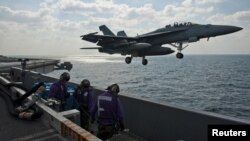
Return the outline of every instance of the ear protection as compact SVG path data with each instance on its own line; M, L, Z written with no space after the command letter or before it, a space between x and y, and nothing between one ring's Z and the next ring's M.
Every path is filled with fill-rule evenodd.
M60 80L69 81L70 79L70 74L66 72L62 73L60 76Z
M118 84L112 84L110 87L110 91L117 94L121 91L120 90Z
M90 81L88 79L84 79L83 81L82 79L81 86L86 88L89 87L90 87Z

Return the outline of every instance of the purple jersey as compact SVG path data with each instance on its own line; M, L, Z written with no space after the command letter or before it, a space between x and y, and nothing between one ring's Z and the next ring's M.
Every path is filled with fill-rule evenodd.
M48 93L48 98L55 98L57 100L66 101L67 93L67 89L66 84L65 84L60 81L53 83L50 88L49 95Z
M104 92L104 93L100 95L97 97L97 101L91 110L91 116L93 120L95 116L96 111L97 113L98 111L98 120L101 125L113 125L117 122L119 122L121 126L124 126L123 120L124 118L123 109L122 109L120 101L118 97L116 96L115 96L109 92Z
M93 102L92 101L92 95L93 91L92 88L81 88L79 87L75 90L73 95L79 106L83 106L86 110L87 109L88 112L90 112L90 109Z

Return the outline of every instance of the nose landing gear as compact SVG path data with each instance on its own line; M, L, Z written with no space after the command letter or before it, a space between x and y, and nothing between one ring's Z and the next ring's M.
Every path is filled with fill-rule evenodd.
M179 51L176 55L176 58L181 59L185 56L181 53Z
M176 54L176 58L181 59L185 56L180 52L187 47L189 46L187 44L184 48L183 45L183 43L176 43L176 45L174 44L169 44L171 45L176 48L177 48L178 53Z

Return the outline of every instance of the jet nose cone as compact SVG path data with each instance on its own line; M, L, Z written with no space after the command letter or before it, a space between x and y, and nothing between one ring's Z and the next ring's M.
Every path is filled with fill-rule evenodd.
M211 26L211 30L209 32L211 36L216 36L228 34L236 32L242 30L243 28L235 26L220 25L213 25L215 26Z
M243 28L235 26L232 26L231 29L232 32L236 32L242 30Z
M226 26L224 27L225 33L231 33L239 31L243 29L243 28L235 26Z

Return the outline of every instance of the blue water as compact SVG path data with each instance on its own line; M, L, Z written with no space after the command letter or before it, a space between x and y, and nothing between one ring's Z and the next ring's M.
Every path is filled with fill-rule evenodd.
M90 80L92 85L100 88L104 88L113 83L118 83L121 88L121 93L129 95L141 97L157 101L166 102L171 104L189 108L218 113L233 117L250 120L250 55L186 55L184 59L180 60L176 59L174 56L148 57L149 64L146 66L142 66L140 58L135 58L131 64L125 64L124 57L112 56L75 56L59 58L65 61L70 61L74 65L72 70L70 72L72 81L79 83L84 77ZM57 78L62 71L58 71L48 74Z

